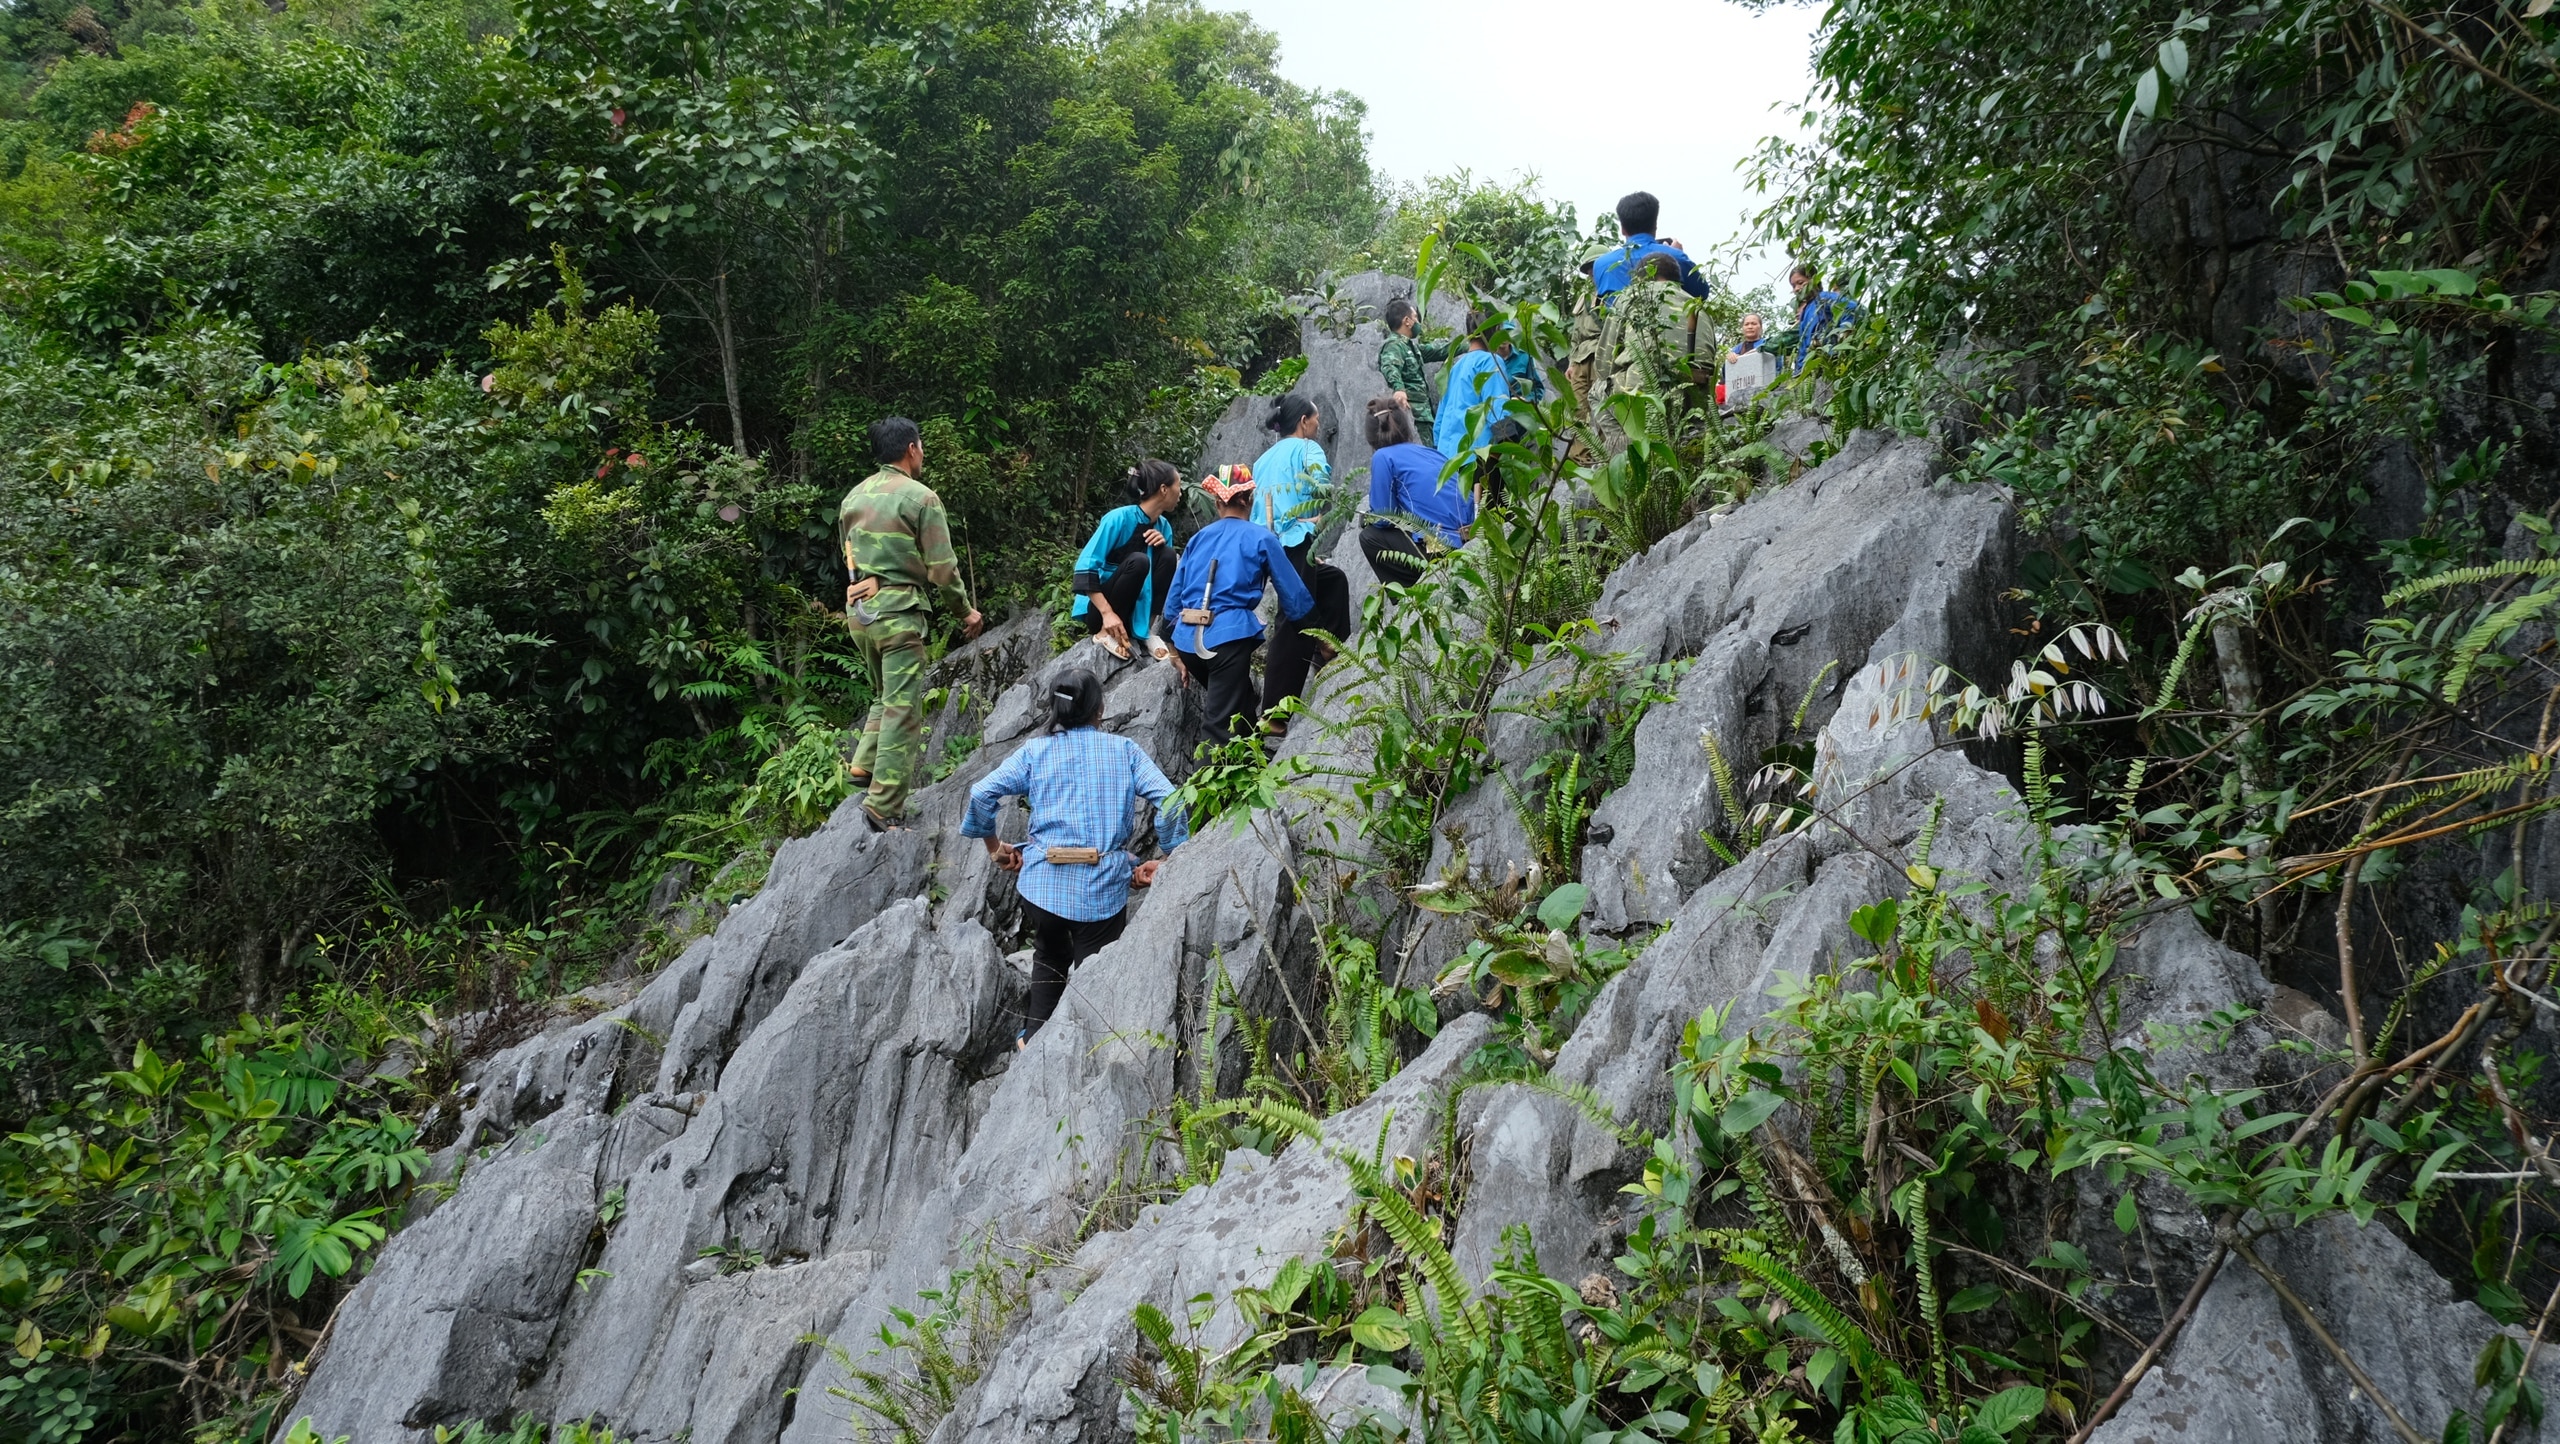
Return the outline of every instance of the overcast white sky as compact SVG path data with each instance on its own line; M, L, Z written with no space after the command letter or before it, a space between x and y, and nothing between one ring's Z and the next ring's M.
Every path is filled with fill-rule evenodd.
M1799 2L1756 14L1721 0L1669 4L1614 0L1218 0L1222 8L1239 6L1281 39L1280 72L1304 86L1351 91L1368 101L1374 165L1406 182L1465 168L1486 179L1535 172L1549 197L1571 202L1582 225L1632 189L1651 190L1663 201L1662 230L1698 253L1726 255L1758 202L1739 167L1765 137L1796 125L1786 108L1802 101L1809 85L1809 40L1820 10ZM1784 280L1775 253L1754 257L1736 279L1743 287Z

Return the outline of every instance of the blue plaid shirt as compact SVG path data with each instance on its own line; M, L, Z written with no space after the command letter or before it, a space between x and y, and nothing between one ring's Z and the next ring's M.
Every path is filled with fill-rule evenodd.
M1187 822L1180 808L1166 806L1173 786L1142 748L1125 737L1086 726L1030 740L973 789L961 829L967 838L992 838L1000 802L1008 796L1026 796L1032 818L1018 887L1024 898L1051 913L1073 921L1099 921L1125 909L1135 859L1126 851L1135 827L1135 798L1143 796L1158 806L1157 836L1167 853L1187 838ZM1049 847L1092 846L1103 854L1096 865L1052 865L1044 859Z

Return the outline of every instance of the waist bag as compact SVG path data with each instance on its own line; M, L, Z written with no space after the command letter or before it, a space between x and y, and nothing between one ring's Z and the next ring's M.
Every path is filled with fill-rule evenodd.
M1052 847L1045 850L1044 860L1054 865L1087 866L1097 865L1101 859L1101 851L1096 847Z

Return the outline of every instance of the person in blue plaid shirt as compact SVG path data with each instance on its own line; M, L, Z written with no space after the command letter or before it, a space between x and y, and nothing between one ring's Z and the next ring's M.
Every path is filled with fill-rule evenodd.
M1044 734L1024 744L972 790L962 835L980 839L1001 868L1019 873L1019 890L1033 935L1033 976L1027 1009L1017 1033L1017 1047L1023 1047L1059 1006L1069 971L1118 938L1124 928L1129 887L1151 885L1162 860L1136 862L1128 848L1135 829L1135 801L1142 796L1157 806L1157 839L1168 854L1187 838L1187 822L1180 807L1167 805L1174 788L1145 751L1127 738L1097 729L1103 690L1091 672L1070 669L1052 683L1050 722ZM1030 814L1029 838L1018 848L994 836L998 807L1009 796L1026 796Z

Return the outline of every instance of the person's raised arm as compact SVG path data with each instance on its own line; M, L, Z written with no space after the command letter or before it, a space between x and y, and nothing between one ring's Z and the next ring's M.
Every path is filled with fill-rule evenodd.
M1678 269L1678 283L1683 291L1695 298L1704 299L1710 295L1711 286L1688 255L1674 245L1671 253L1676 257Z
M1134 781L1137 791L1157 809L1156 831L1159 849L1168 854L1190 838L1186 811L1178 802L1172 801L1174 788L1151 757L1132 743Z

